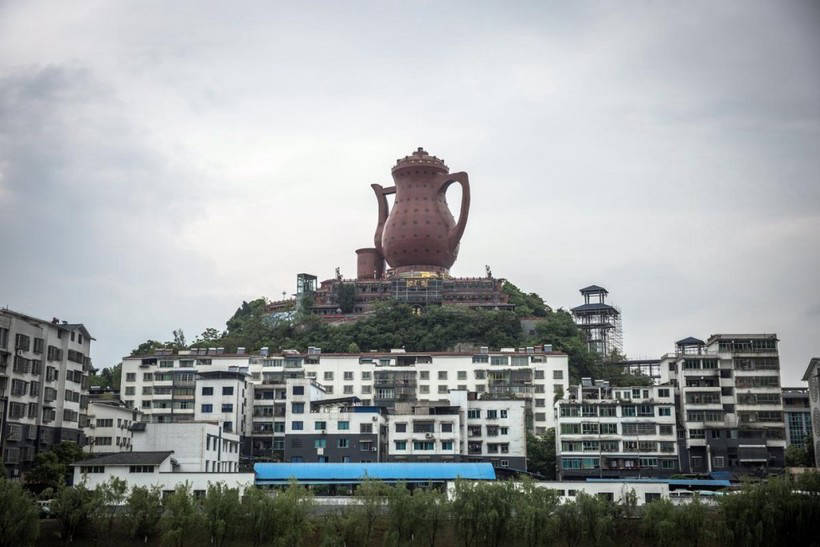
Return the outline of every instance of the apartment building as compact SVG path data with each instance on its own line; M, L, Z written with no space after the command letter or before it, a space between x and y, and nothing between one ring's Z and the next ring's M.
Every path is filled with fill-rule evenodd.
M423 401L398 403L388 413L389 444L388 457L390 461L488 461L499 467L506 467L526 471L526 401L513 397L502 397L478 399L475 394L464 390L454 390L449 392L447 401Z
M288 392L287 381L302 379L311 381L322 389L323 399L356 397L362 406L392 408L397 404L410 401L449 402L451 390L474 392L477 399L520 399L531 416L530 432L543 433L555 423L552 405L555 396L568 388L568 356L545 347L493 350L482 348L477 353L407 352L400 350L359 354L328 354L312 347L305 353L286 351L273 356L264 347L258 355L226 354L218 348L181 351L177 353L123 358L122 394L125 403L143 412L145 421L159 422L209 419L218 413L223 428L227 422L243 437L243 454L250 459L278 461L285 459L288 405L294 395ZM209 386L209 377L215 378L227 372L245 376L244 385L236 381L232 396L221 391L228 383ZM229 402L225 397L238 397Z
M4 405L0 430L0 454L8 476L17 477L30 466L36 453L62 441L68 440L82 443L83 439L80 423L87 410L87 376L91 369L90 346L93 339L85 326L54 319L50 321L39 319L7 309L0 309L0 399Z
M290 398L286 404L284 457L287 462L350 463L363 463L383 461L386 456L387 423L385 410L380 407L363 405L357 397L334 397L326 393L322 386L310 379L289 379L286 384Z
M677 440L675 390L670 386L610 387L608 382L584 378L581 385L572 387L566 397L556 402L555 406L558 417L556 432L556 447L558 471L561 479L578 479L588 477L610 478L635 476L654 477L678 473L680 468Z
M674 385L679 395L679 423L682 451L686 456L681 459L681 471L702 473L716 471L761 472L783 468L786 439L776 334L717 334L704 341L691 337L676 342L676 353L663 356L661 365L662 381Z
M132 450L132 437L131 426L135 420L135 411L127 407L119 401L91 400L88 405L87 418L82 428L85 438L85 450L91 454L109 453Z
M782 388L783 404L787 446L793 445L799 448L804 449L808 447L812 440L812 423L811 418L809 389L801 387Z
M812 357L802 379L802 380L808 383L808 387L813 434L815 461L815 466L820 469L820 357Z
M222 473L239 471L240 449L240 438L237 434L225 431L219 423L199 422L170 422L166 423L137 423L133 425L133 452L152 452L171 450L173 454L170 461L174 472L185 473Z

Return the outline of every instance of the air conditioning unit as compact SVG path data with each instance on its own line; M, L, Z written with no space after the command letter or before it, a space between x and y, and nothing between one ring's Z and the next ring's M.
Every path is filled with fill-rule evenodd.
M378 448L377 450L377 447L372 447L371 450L373 452L377 452Z
M426 433L425 436L426 439L430 439L434 438L434 435L431 433Z

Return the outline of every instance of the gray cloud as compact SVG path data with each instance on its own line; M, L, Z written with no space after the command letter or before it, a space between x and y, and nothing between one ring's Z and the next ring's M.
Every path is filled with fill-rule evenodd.
M219 326L242 300L292 290L297 270L329 277L337 264L349 275L354 269L353 250L370 242L376 214L369 184L387 180L391 163L420 144L472 175L474 204L455 274L474 275L490 262L495 272L565 308L578 302L577 288L593 282L607 286L623 310L627 350L634 355L658 355L680 337L730 331L773 331L781 334L785 382L796 383L811 355L820 353L817 316L805 299L820 266L820 184L816 183L820 153L820 78L815 58L820 46L816 3L661 4L521 3L512 7L419 3L398 8L380 4L270 7L268 3L85 4L82 9L30 2L0 6L0 228L3 254L10 264L0 274L3 304L42 315L87 322L97 337L96 365L110 364L144 338L165 338L182 325L190 337L208 326Z

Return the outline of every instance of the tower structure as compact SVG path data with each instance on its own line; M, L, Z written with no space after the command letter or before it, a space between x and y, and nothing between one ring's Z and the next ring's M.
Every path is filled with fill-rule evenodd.
M608 355L613 351L623 352L621 313L617 308L606 303L608 292L605 288L597 285L591 285L579 290L584 299L584 304L571 309L572 314L578 327L585 333L589 350L604 355Z

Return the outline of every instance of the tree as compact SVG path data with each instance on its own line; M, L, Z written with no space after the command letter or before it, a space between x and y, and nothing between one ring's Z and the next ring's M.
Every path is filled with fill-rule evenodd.
M190 482L177 486L173 493L166 497L163 504L163 513L159 523L162 533L162 544L174 547L184 547L186 541L196 544L196 536L202 524L201 509L192 495Z
M186 339L182 328L177 329L172 331L174 339L173 346L174 344L175 349L187 349Z
M360 532L360 545L370 545L377 520L384 511L387 492L387 488L385 484L379 481L370 479L366 479L357 486L354 496L357 503L348 509L351 515L358 524Z
M117 477L112 477L105 483L97 486L95 493L98 502L95 506L91 517L98 531L98 535L102 537L110 537L112 532L115 518L127 495L127 485L126 481Z
M64 541L71 542L77 537L85 533L92 516L100 504L100 500L96 492L86 488L83 483L72 487L64 486L60 488L56 497L51 506L52 513L59 524L61 537Z
M785 462L787 466L794 467L801 467L805 466L808 467L813 466L813 458L809 458L808 449L792 444L785 449Z
M463 540L465 547L476 547L480 546L497 547L508 537L513 535L512 524L517 492L514 484L509 481L488 483L457 480L455 485L454 500L451 505L455 530Z
M120 385L121 375L122 363L119 363L111 367L103 368L95 372L93 375L89 376L89 381L90 385L106 388L107 387L119 389Z
M219 345L223 336L216 328L206 328L193 343L191 347L214 347Z
M228 487L222 483L210 484L202 503L206 526L209 533L210 543L218 547L225 545L227 539L233 536L238 531L240 512L240 502L238 489Z
M160 487L139 487L135 486L126 500L125 517L130 535L135 538L142 538L145 543L157 532L163 510L161 492Z
M142 343L132 350L130 356L149 355L153 354L159 349L171 349L168 347L168 343L160 342L155 340L149 339Z
M78 444L72 441L63 441L47 451L38 453L35 457L33 466L25 475L26 486L33 491L37 492L50 487L55 491L67 483L71 483L73 470L70 464L83 459L84 455Z
M0 476L0 547L17 547L34 545L39 535L39 509L31 494L24 490L19 481L9 481L4 476Z
M555 428L549 428L545 434L541 435L535 435L531 433L527 433L527 469L531 472L541 475L547 480L555 480L557 460L556 461Z
M555 490L539 487L532 479L527 478L521 483L521 487L514 499L515 506L512 527L518 544L530 547L538 547L552 543L557 532L557 522L555 512L560 500Z
M337 286L337 303L342 312L346 314L353 312L355 304L356 292L356 287L354 283L342 283Z

